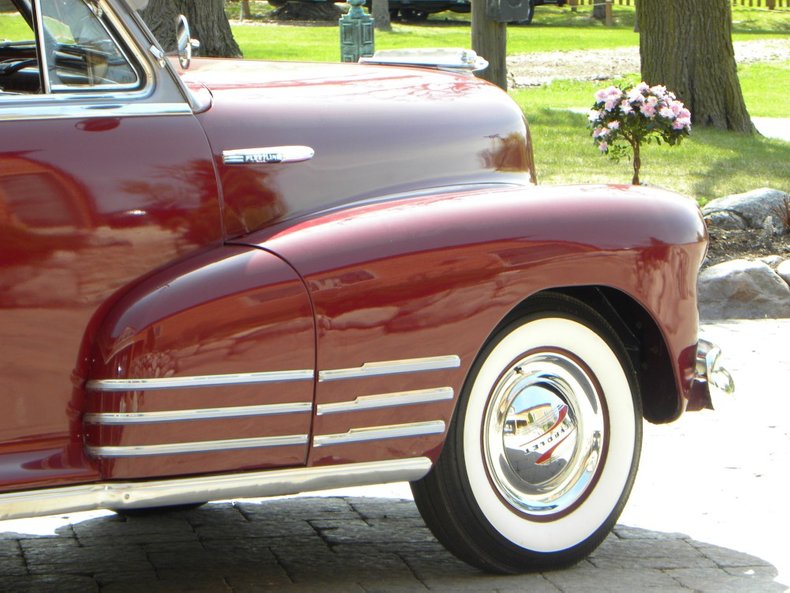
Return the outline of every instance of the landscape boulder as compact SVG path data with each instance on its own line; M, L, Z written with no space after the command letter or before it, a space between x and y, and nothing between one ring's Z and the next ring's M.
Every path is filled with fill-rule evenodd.
M712 200L702 208L703 214L709 225L725 229L765 229L767 221L771 228L772 234L780 234L788 229L790 213L790 195L782 191L769 188L760 188L745 193L731 195Z
M709 320L733 318L749 319L790 317L790 284L776 271L763 261L736 259L704 269L700 275L698 288L701 318ZM786 262L778 266L784 271Z

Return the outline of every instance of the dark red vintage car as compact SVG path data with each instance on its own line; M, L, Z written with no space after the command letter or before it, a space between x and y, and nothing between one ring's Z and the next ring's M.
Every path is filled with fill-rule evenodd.
M643 418L659 424L709 404L707 376L715 352L699 342L695 279L706 249L706 230L693 201L661 190L620 186L540 187L535 184L530 138L523 114L505 93L467 73L376 64L306 64L195 60L188 70L167 58L134 11L120 0L1 0L0 69L0 520L96 508L131 509L401 480L412 481L416 503L438 538L459 557L491 571L513 571L566 564L587 555L609 532L625 503L638 466Z

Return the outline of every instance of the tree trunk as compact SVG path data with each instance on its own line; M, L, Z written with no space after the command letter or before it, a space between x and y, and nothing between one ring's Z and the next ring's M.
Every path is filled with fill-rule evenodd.
M592 14L593 18L599 20L604 21L606 17L606 8L604 0L595 0Z
M678 96L691 111L693 124L707 126L752 134L755 130L745 105L738 77L732 42L731 8L729 0L672 0L638 0L638 13L640 36L641 78L652 85L659 84L664 85Z
M372 5L371 14L374 19L374 26L376 30L385 31L392 31L389 8L389 0L372 0Z
M240 12L239 19L240 21L249 20L251 17L251 13L250 9L249 0L240 0Z
M507 34L506 24L493 21L486 16L485 0L471 0L472 10L472 49L489 62L488 68L477 75L507 91L507 77L506 56Z
M146 9L139 12L141 16L166 51L172 51L176 49L175 28L175 19L180 14L184 14L189 21L192 37L200 41L200 47L196 53L201 56L226 57L241 57L241 50L233 38L229 23L224 11L224 0L150 0Z

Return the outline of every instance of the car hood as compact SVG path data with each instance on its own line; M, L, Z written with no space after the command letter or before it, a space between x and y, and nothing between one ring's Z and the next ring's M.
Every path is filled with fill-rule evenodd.
M196 60L182 78L189 88L202 87L211 94L210 106L197 115L211 143L222 184L227 236L234 237L259 229L272 222L343 205L348 202L450 186L529 182L532 165L526 124L519 108L499 89L472 76L428 69L350 64L307 64L228 60ZM223 152L261 149L269 155L286 146L306 147L315 152L312 158L289 163L255 162L231 165L223 161Z

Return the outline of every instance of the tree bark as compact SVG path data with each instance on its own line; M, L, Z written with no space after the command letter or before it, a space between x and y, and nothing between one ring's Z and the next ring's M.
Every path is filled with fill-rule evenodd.
M241 51L234 39L224 9L224 0L151 0L146 8L140 11L141 16L166 51L172 51L176 49L175 21L178 14L184 14L189 21L192 37L200 41L200 47L196 53L202 56L225 57L241 57Z
M662 84L675 93L691 111L693 124L707 126L751 134L755 131L745 104L737 74L737 69L732 42L731 8L729 0L672 0L638 0L638 23L640 31L640 50L642 79L652 85Z
M239 19L240 21L249 20L251 17L251 13L250 9L249 0L240 0L240 14Z
M604 21L606 17L606 9L604 0L595 0L592 15L595 19L599 20Z
M506 56L507 34L506 24L493 21L486 16L485 0L471 0L472 10L472 49L489 62L489 67L477 75L507 91L507 77Z
M389 8L389 0L372 0L371 14L374 19L374 26L376 30L385 31L392 31Z

